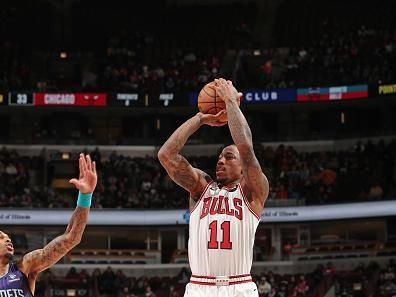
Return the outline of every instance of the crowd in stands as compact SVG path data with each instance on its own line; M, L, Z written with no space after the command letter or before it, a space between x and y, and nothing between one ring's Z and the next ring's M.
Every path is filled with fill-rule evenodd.
M85 269L79 271L73 266L68 272L64 278L55 277L50 271L45 272L39 283L38 288L40 294L47 288L53 288L65 286L73 284L78 287L85 288L91 291L93 297L104 296L127 297L179 297L183 296L186 284L189 283L190 273L186 268L182 268L178 275L174 277L129 277L121 270L115 270L110 266L102 272L100 269L95 269L92 274L88 273ZM257 285L260 297L306 297L311 290L312 290L326 274L320 266L315 272L307 274L290 274L280 275L270 271L257 275L253 275L253 279Z
M97 297L101 296L122 297L179 297L183 296L185 286L189 281L190 274L186 268L182 268L178 275L174 277L148 277L144 276L140 277L129 277L120 269L115 270L109 266L106 270L95 269L92 273L88 273L85 269L79 271L73 267L68 271L65 277L55 277L50 270L46 271L38 282L37 291L38 296L45 296L45 291L51 288L60 288L71 287L74 289L87 290L89 294L83 296L92 296Z
M98 57L101 62L98 68L97 79L98 86L110 90L139 92L162 91L195 90L211 80L218 75L222 60L228 48L246 46L251 38L252 25L255 17L255 6L251 4L232 3L213 7L199 5L193 8L189 7L158 6L162 13L153 13L150 5L146 6L138 4L137 10L141 13L120 29L113 27L114 32L110 33L106 42L106 47ZM84 9L92 10L92 5L87 6L80 4L79 10ZM116 18L122 18L126 11L120 11L121 17L118 13Z
M396 24L391 12L392 1L387 0L383 1L373 9L373 3L368 2L356 9L356 2L332 1L324 0L320 3L310 0L299 2L286 0L279 3L275 20L272 29L271 46L258 47L256 51L247 51L240 70L240 79L246 87L258 87L262 88L309 87L330 86L373 83L389 83L395 80L395 72L392 66L396 61L396 37L395 32Z
M40 199L37 188L30 183L36 179L31 176L30 169L42 170L43 168L40 157L32 157L19 156L17 152L3 149L0 152L0 207L16 206L17 207L30 207L37 204L36 199Z
M325 21L322 25L323 34L316 40L309 44L299 46L268 49L264 50L261 59L262 65L256 65L256 71L252 71L246 83L247 85L256 83L258 87L267 88L308 87L346 85L385 82L392 82L396 74L392 66L396 61L396 36L393 29L386 29L380 30L363 26L351 32L338 24L332 24ZM253 78L258 75L258 79Z
M365 144L359 143L351 150L332 152L298 153L291 147L280 146L275 150L269 147L265 148L261 151L258 150L258 158L262 163L263 168L269 178L271 187L269 199L305 199L307 204L333 203L347 201L356 201L379 200L392 197L394 193L394 159L396 150L394 142L387 145L383 142L376 144L369 142Z
M382 140L376 144L369 142L363 144L359 142L350 150L334 152L298 152L292 147L280 146L276 148L257 145L255 149L257 157L270 182L270 190L268 201L292 200L297 204L316 204L367 201L378 201L395 197L396 168L395 167L396 145L394 141L386 144ZM96 149L92 154L92 158L96 160L99 174L99 182L95 192L94 207L103 208L188 208L187 193L174 183L168 176L155 157L130 157L112 153L106 160L102 160L100 152ZM31 158L19 156L16 152L3 149L0 153L0 184L2 189L0 203L0 207L74 207L75 200L71 191L67 192L51 188L41 180L32 181L30 174L39 175L45 163L40 157ZM192 165L203 170L212 176L218 156L202 156L189 158Z
M9 42L6 38L0 48L0 86L4 89L22 89L28 86L44 91L49 88L56 91L55 73L60 73L56 68L73 68L70 88L77 88L88 91L92 90L138 92L160 92L197 89L220 74L228 49L260 49L258 62L240 67L237 85L247 87L276 88L342 85L360 83L392 82L396 75L392 66L396 61L396 44L395 25L390 16L389 1L385 1L377 13L372 17L376 22L367 17L356 18L355 22L349 22L345 15L345 11L356 13L353 5L335 2L324 3L326 8L317 8L317 3L307 0L303 5L284 0L279 7L273 24L271 41L261 47L257 41L264 30L259 28L258 6L253 3L241 3L219 4L214 6L198 5L193 7L173 6L169 4L158 4L158 11L154 13L150 4L119 4L110 15L107 8L88 1L73 4L70 13L74 28L63 28L72 32L74 44L79 45L63 62L56 61L60 53L53 53L51 58L45 60L49 65L38 67L40 73L33 73L26 51L20 50L28 46L22 41ZM81 58L83 52L89 52L94 58L88 62ZM371 6L365 5L362 14L370 14ZM95 41L85 39L89 33ZM134 17L130 19L130 11L134 11ZM44 71L48 72L47 78L43 77ZM67 88L63 83L57 88ZM67 58L72 62L67 67ZM317 10L327 10L319 14ZM236 63L234 58L230 68Z
M373 296L379 297L383 297L394 296L396 293L396 264L394 260L390 260L388 266L383 269L381 269L377 282L377 288L380 290L377 290L375 295Z
M54 40L50 35L52 33L51 16L51 8L49 2L41 1L28 2L21 0L13 1L2 1L0 7L0 32L1 36L0 47L0 92L11 90L26 90L32 87L31 83L33 68L32 53L37 50L47 50L52 48Z
M349 271L340 271L335 274L334 284L335 292L335 297L352 297L375 296L391 296L389 295L380 295L380 284L377 280L380 274L382 275L381 268L378 263L374 262L367 263L369 264L359 263L353 270ZM389 265L394 265L394 259L389 259Z
M98 169L103 171L102 181L97 191L95 201L95 205L99 207L132 208L177 208L186 207L187 203L186 194L174 184L164 172L160 164L157 159L151 157L141 158L133 158L112 154L107 161L101 163Z
M261 297L306 297L311 289L319 283L313 278L313 274L283 275L275 274L271 271L267 272L255 277L259 295Z
M2 40L0 44L0 90L15 89L21 89L25 88L29 86L29 80L30 70L29 63L24 59L24 55L20 45L18 43L6 40Z
M20 36L20 40L14 43L5 42L0 49L2 56L0 62L0 85L5 90L23 90L27 88L42 91L68 90L137 92L195 90L219 75L221 60L229 48L239 48L248 46L251 42L256 10L254 3L241 3L221 4L216 6L198 5L193 8L163 3L156 3L156 11L152 10L152 4L120 2L109 9L92 1L73 2L68 13L69 23L73 25L61 29L74 39L63 42L75 45L62 47L70 50L52 50L53 46L35 51L26 51L31 60L36 59L34 67L21 61L21 48L34 49L34 44L28 41L31 36ZM26 20L18 14L13 18L23 24ZM60 52L66 53L62 59ZM41 7L37 5L36 9L40 11ZM10 14L6 9L3 14ZM55 24L46 27L57 27ZM88 42L87 35L91 36Z
M158 40L148 34L136 34L136 36L131 36L125 33L126 36L115 37L110 39L104 63L104 70L98 81L100 86L110 90L137 92L157 91L162 92L169 92L180 90L194 90L215 78L219 71L221 53L217 54L214 53L210 54L204 51L198 49L171 49L167 51L162 47ZM151 50L151 54L147 53Z

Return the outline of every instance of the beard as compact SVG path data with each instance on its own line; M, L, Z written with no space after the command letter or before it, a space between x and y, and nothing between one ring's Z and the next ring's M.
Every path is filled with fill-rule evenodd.
M14 255L11 253L7 253L5 254L6 260L7 258L9 262L12 262L14 259Z
M217 176L215 180L217 184L218 183L220 185L221 185L225 182L225 178L217 178Z

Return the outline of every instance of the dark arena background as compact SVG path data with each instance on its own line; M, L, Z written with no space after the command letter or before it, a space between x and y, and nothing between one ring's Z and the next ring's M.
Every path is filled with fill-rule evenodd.
M166 1L20 0L1 0L0 8L0 229L11 236L17 258L29 251L40 248L64 231L76 202L77 191L67 181L78 174L77 159L80 152L89 153L97 163L99 177L89 222L81 243L54 266L39 275L35 296L182 297L190 276L187 252L189 214L187 193L170 180L157 158L158 149L178 126L197 112L197 96L200 89L215 78L225 77L244 93L241 108L252 130L255 153L270 183L270 192L256 234L252 272L261 297L384 297L396 295L396 51L396 24L394 1L290 0L170 0ZM220 147L232 140L227 126L218 128L205 126L192 136L182 152L193 165L213 175Z

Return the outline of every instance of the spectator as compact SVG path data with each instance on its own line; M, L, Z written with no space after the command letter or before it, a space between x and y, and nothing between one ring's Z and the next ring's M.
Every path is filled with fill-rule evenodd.
M79 281L80 279L80 274L78 273L77 272L75 267L71 267L67 274L66 275L66 279L74 280Z
M288 240L284 245L283 248L283 252L284 260L289 260L291 252L292 252L292 246Z
M190 274L184 266L179 273L177 277L178 278L178 282L181 284L187 284L189 282Z
M328 262L325 267L323 273L325 275L334 275L336 273L336 269L332 263L330 262Z
M103 293L108 294L112 294L114 291L115 293L114 287L114 283L115 275L111 267L109 266L103 273L101 276L101 286Z
M126 286L122 288L123 289L118 292L117 297L135 297L137 296L129 292L129 290L128 286Z
M180 294L176 291L174 286L172 284L169 288L169 293L168 297L180 297Z
M114 287L119 288L124 288L128 286L128 282L127 278L121 269L117 270L114 280Z
M270 297L277 297L278 295L275 287L272 287L270 292L269 292L267 296Z
M271 285L267 280L265 276L262 276L258 284L258 292L260 297L266 296L270 293L271 289Z
M393 267L388 267L386 272L384 274L384 280L395 280L395 274L392 268Z
M156 296L152 291L150 286L147 286L145 290L145 297L156 297Z
M86 270L84 269L83 268L79 274L79 279L80 279L82 283L86 284L90 283L91 278L90 277L90 276Z
M384 193L383 189L382 188L379 184L380 183L374 183L370 188L368 195L368 198L371 199L375 199L377 200L382 198Z
M309 292L309 287L305 279L304 275L301 275L296 287L295 288L296 295L295 296L299 297L303 297L307 296L308 290Z
M288 283L286 281L282 281L280 285L280 288L277 295L279 297L288 297L289 295L288 287Z

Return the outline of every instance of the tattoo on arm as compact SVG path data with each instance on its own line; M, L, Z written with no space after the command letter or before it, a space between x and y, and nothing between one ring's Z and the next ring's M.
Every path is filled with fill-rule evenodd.
M179 155L178 156L178 163L177 170L175 170L172 177L175 182L182 187L187 189L191 189L196 185L197 181L198 174L194 173L196 172L191 173L194 169L190 164L183 156Z
M199 170L192 167L190 163L179 153L188 139L201 125L199 117L194 116L181 125L169 138L164 144L159 151L158 154L159 161L166 170L173 181L191 193L195 191L200 181L200 177Z
M253 151L253 149L250 149L247 153L242 156L241 155L242 161L242 169L244 173L244 175L250 183L256 184L258 180L261 180L263 174L262 171L261 166L256 157Z
M181 125L169 138L164 144L159 151L159 155L164 154L168 156L174 156L178 154L185 144L188 139L192 134L198 130L201 125L200 119L198 116L194 116Z
M21 261L22 267L28 274L32 272L40 272L50 267L55 264L75 246L80 243L88 218L89 208L85 208L77 207L72 216L64 234L55 238L42 249L35 250L25 255Z
M250 191L253 192L255 198L259 199L262 205L267 197L269 185L268 187L268 182L254 153L252 139L252 134L249 126L243 114L235 102L229 102L227 105L228 123L232 138L237 146L241 157L243 174L247 185Z
M241 144L247 144L252 146L252 134L249 126L243 114L235 102L231 102L227 104L228 124L232 137L234 142L237 146Z

